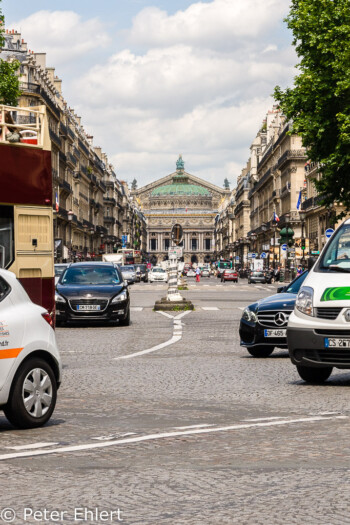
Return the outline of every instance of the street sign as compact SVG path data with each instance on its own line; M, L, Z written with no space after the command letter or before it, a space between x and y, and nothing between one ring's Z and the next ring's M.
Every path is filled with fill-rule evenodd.
M251 255L251 259L252 257L253 259L257 257L257 254L256 253L252 253Z
M126 235L122 235L122 247L125 248L128 241L128 236Z
M283 244L282 246L281 244L281 249L284 251L288 250L287 249L287 244Z
M183 236L183 229L181 225L177 223L173 225L171 232L171 238L173 242L177 245L178 245L181 243Z
M173 257L177 257L178 258L182 257L182 247L172 247L174 248L169 248L169 253L168 251L169 258Z
M239 256L235 256L235 260L239 262L240 258Z
M333 234L334 233L334 229L330 228L326 230L325 233L326 238L330 238Z
M262 252L260 256L263 260L264 259L268 257L267 256L266 252Z
M319 255L320 253L320 251L312 250L311 251L311 255Z

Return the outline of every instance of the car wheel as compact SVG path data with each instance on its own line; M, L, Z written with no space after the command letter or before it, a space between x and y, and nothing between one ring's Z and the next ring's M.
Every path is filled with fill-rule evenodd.
M251 356L256 357L264 358L270 356L274 350L274 346L267 346L269 347L263 346L254 346L256 347L246 348Z
M322 383L328 379L332 372L333 367L316 368L297 365L297 370L301 379L309 383L317 384Z
M7 418L15 427L22 428L36 428L42 426L50 419L55 407L57 396L57 385L54 373L50 365L42 359L38 358L32 358L23 363L18 370L13 382L8 403L4 408L4 412Z
M122 326L129 326L130 324L130 307L128 310L127 317L126 315L125 319L119 321L119 324Z

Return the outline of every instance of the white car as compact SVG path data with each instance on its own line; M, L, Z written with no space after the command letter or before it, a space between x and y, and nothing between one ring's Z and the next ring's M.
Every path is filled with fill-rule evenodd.
M195 277L196 275L195 271L191 268L192 269L189 269L187 273L187 277Z
M60 384L62 367L59 353L52 324L52 318L44 308L33 303L13 273L6 270L0 269L0 408L12 424L19 428L33 428L41 426L49 420L54 410L57 396L57 390Z
M168 275L167 271L160 267L153 267L149 273L149 281L152 282L167 282L168 280Z
M66 269L70 264L68 263L59 263L54 265L55 277L55 285L57 285L59 279Z

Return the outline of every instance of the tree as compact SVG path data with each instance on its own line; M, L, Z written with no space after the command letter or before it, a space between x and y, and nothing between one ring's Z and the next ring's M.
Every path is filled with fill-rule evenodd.
M290 12L286 20L288 27L292 30L297 53L301 60L298 66L300 73L294 78L294 87L282 91L278 85L275 89L274 95L287 119L292 119L292 132L300 135L310 160L319 163L321 176L315 183L317 189L322 198L322 203L329 206L336 202L342 202L347 212L350 210L350 48L350 7L349 0L292 0ZM342 213L339 217L346 215Z
M20 65L19 61L15 60L10 63L0 58L0 104L4 104L8 105L17 106L20 94L18 72ZM0 8L0 49L4 47L5 40L4 37L4 17Z
M134 178L131 184L131 188L132 190L136 190L137 188L137 182L136 178Z
M230 184L227 178L224 179L224 183L223 185L224 189L228 189L229 191L230 187Z

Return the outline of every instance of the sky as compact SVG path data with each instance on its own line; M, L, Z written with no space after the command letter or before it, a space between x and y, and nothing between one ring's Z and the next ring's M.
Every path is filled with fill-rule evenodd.
M267 112L274 103L272 95L275 86L292 86L297 58L291 44L292 36L283 20L288 14L289 0L150 0L63 0L59 2L51 0L0 0L7 28L20 30L30 50L47 53L47 66L56 67L56 74L63 80L63 96L82 119L85 130L94 136L94 143L106 152L119 178L130 182L136 177L139 187L172 173L179 154L183 156L186 171L222 187L226 177L233 188L250 155L250 147Z

